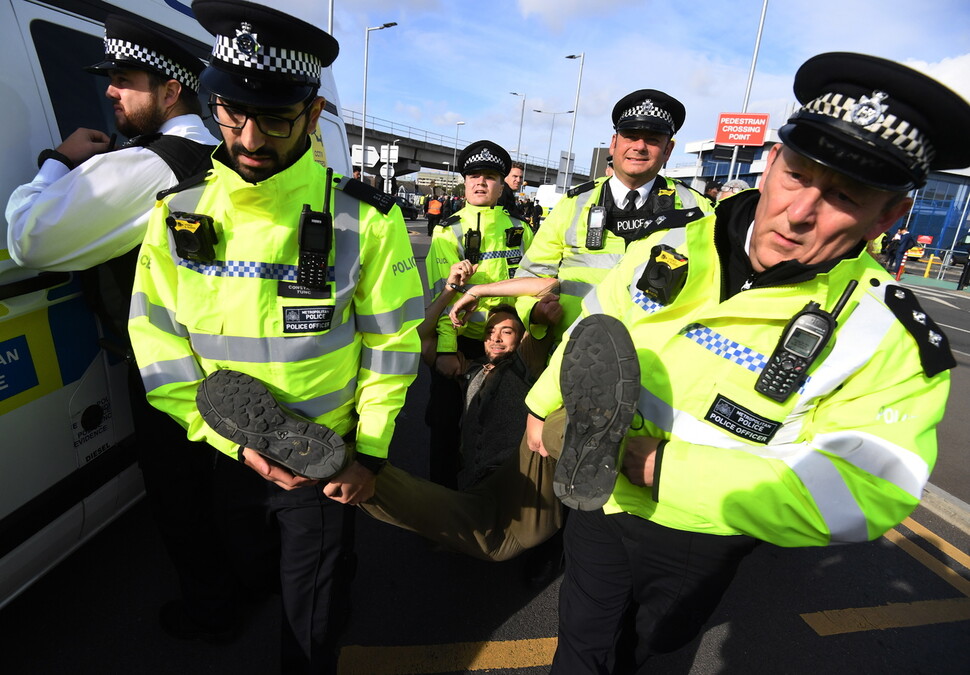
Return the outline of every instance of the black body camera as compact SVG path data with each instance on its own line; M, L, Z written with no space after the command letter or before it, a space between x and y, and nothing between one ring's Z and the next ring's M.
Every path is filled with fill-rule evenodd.
M175 211L166 218L166 223L173 233L177 253L181 258L198 262L209 263L213 262L215 258L214 247L218 241L213 224L213 219L207 215Z
M660 304L667 305L674 300L681 290L686 282L688 267L688 259L669 246L661 244L651 248L651 256L644 271L636 285L644 294Z

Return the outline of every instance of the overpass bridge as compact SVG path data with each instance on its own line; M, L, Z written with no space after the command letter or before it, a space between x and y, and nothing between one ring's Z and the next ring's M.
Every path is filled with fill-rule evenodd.
M368 116L365 141L368 146L390 145L396 141L399 148L399 158L394 167L394 175L398 177L426 169L438 169L444 171L454 171L453 163L456 155L455 138L382 119ZM555 182L559 161L547 163L543 157L522 154L521 160L525 166L524 176L527 183L532 186ZM361 134L361 116L359 112L343 108L342 113L350 145L360 144ZM576 164L571 184L578 184L589 180L589 168ZM459 141L458 153L471 140ZM377 175L381 164L367 171ZM515 153L510 153L515 161Z

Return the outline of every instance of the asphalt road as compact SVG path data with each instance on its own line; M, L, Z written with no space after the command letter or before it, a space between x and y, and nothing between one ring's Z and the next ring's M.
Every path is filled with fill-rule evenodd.
M970 392L970 295L917 287L923 305L946 330L962 366L956 370L949 409L941 430L940 462L931 482L939 487L904 525L871 544L820 549L786 550L764 545L750 556L703 637L680 652L655 660L651 673L783 673L793 675L827 673L967 675L970 626L970 519L967 477L967 444L963 435ZM0 673L11 675L42 673L102 674L211 673L254 675L276 672L279 613L275 598L252 599L243 636L230 646L180 642L163 635L155 621L156 608L176 594L174 577L144 504L140 503L0 613ZM341 657L341 674L478 673L528 675L547 673L555 643L557 581L538 591L524 583L524 562L487 563L436 550L419 538L358 515L359 574L354 587L354 608ZM401 415L392 451L395 462L419 474L426 472L426 428L422 420L428 382L422 372ZM425 257L427 236L412 236L418 258ZM424 233L423 220L411 228Z

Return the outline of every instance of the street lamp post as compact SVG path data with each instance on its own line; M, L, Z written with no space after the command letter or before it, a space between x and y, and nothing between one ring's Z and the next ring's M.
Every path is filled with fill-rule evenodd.
M361 134L361 180L364 176L364 166L367 154L365 141L366 131L367 80L368 66L369 38L369 32L376 30L381 30L398 25L396 22L390 22L374 27L366 27L365 32L364 65L363 72L363 94L362 111Z
M570 136L569 149L567 155L567 169L565 173L563 190L567 188L572 174L572 169L575 162L571 161L575 128L578 115L578 109L585 54L583 53L566 56L565 58L570 59L580 59L580 66L574 108L576 112L573 118ZM558 191L558 180L557 182L557 193Z
M542 114L550 114L552 117L552 121L546 159L545 163L543 183L547 183L548 166L550 161L551 152L551 148L556 117L561 114L569 114L574 112L573 110L557 112L553 112L534 109L534 112Z
M520 117L520 121L518 139L516 147L516 158L519 162L521 158L521 141L523 126L525 105L526 103L526 94L524 93L510 92L511 95L522 97L522 103Z
M457 174L457 155L458 139L460 126L464 125L466 123L463 121L457 121L456 125L455 148L454 149L452 167Z

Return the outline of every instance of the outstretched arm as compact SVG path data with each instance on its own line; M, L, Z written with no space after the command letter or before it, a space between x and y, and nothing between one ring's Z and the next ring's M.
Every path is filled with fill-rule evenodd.
M479 297L507 297L530 296L539 298L552 294L557 294L559 283L557 279L551 279L544 277L519 277L511 279L476 285L473 292L467 293L455 303L450 312L451 321L457 327L464 325L467 316L475 310Z

